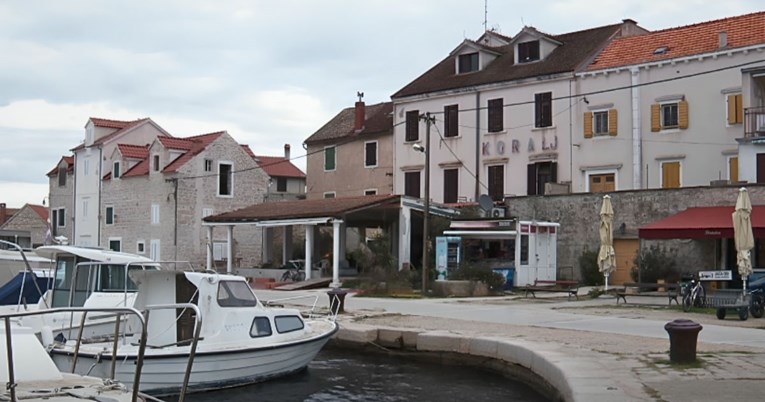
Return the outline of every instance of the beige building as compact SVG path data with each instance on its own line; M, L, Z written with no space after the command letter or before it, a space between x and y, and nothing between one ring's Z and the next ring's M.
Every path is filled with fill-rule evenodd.
M63 156L59 162L47 175L49 178L49 193L48 200L51 231L53 238L66 239L67 243L72 241L74 222L73 218L74 170L74 156Z

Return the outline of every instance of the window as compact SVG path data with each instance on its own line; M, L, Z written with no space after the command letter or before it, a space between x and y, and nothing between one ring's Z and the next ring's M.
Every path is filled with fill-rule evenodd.
M594 174L589 176L589 191L593 193L606 192L611 192L615 191L615 173L609 173L607 174Z
M155 261L160 261L160 240L158 239L152 239L150 243L150 258Z
M219 281L217 298L218 304L222 307L252 307L257 306L257 299L250 289L249 285L243 281Z
M121 239L111 239L111 237L108 241L108 248L113 251L120 252L121 250Z
M499 132L504 129L503 118L503 101L502 97L497 99L493 99L488 101L488 132Z
M136 244L136 253L139 254L144 254L145 252L145 241L141 240L138 240Z
M409 142L419 140L419 112L420 111L416 110L406 112L406 128L405 141Z
M681 187L681 167L679 161L675 161L671 162L665 162L661 163L662 178L661 187L664 188L677 188Z
M609 109L607 110L599 110L592 112L585 112L583 120L584 124L584 138L591 138L594 136L617 136L617 109Z
M62 187L66 186L67 168L65 167L60 167L58 170L58 186Z
M479 70L479 56L477 52L473 53L458 55L458 74L473 72Z
M250 336L254 338L257 337L264 337L272 335L272 331L270 322L267 317L255 317L252 324L250 331Z
M332 192L324 192L323 194L323 198L327 199L331 199L336 198L336 194L333 190Z
M158 204L152 204L151 207L151 223L152 225L156 225L160 224L160 205Z
M377 190L375 189L369 189L364 191L364 195L367 196L371 195L375 195L377 194Z
M324 171L334 171L336 168L336 150L335 146L324 147Z
M280 333L284 333L291 332L303 329L304 325L302 319L297 316L278 316L274 318L276 330Z
M541 93L535 94L535 127L539 128L552 126L552 92L547 92L545 93Z
M419 198L420 196L420 171L416 172L405 172L404 182L404 195Z
M214 211L214 209L212 208L202 208L202 218L212 215L213 215Z
M233 196L233 164L220 162L218 166L219 171L218 178L218 196Z
M277 177L276 181L277 185L277 192L286 192L287 190L287 178L283 177Z
M443 171L444 179L444 188L443 203L456 203L458 196L458 169L446 169Z
M522 233L520 243L520 265L529 265L529 235Z
M377 141L370 141L365 143L365 164L364 162L365 167L377 167L377 145L378 145Z
M688 129L689 110L687 101L681 100L674 102L657 103L651 105L651 131L656 132L669 129Z
M88 174L89 176L89 170L90 162L88 158L87 158L83 160L83 175L87 176Z
M540 44L538 40L537 41L533 41L521 43L518 44L518 62L521 63L535 61L540 59Z
M739 181L738 166L738 157L736 156L730 156L732 157L728 157L728 171L729 180L733 183L737 182Z
M459 135L458 128L459 121L458 112L458 105L449 105L444 107L444 124L445 128L444 137L455 137Z
M105 224L108 225L112 225L114 222L114 207L112 206L108 206L106 207L105 218Z
M593 113L593 117L594 121L593 123L594 127L594 135L598 136L607 135L609 130L608 129L608 111L599 111Z
M213 161L210 159L204 159L204 171L206 172L210 172L212 171Z
M527 168L527 195L540 195L545 194L545 183L553 183L557 182L557 162L538 162L540 163L529 164Z
M501 165L497 166L488 166L488 195L495 201L502 201L504 198L504 166Z
M153 171L158 172L160 169L160 158L158 154L154 154L152 160L152 165Z
M227 242L219 242L213 241L213 259L216 261L223 261L227 259Z
M765 153L756 153L756 183L760 184L765 183Z
M66 220L65 217L66 213L64 208L60 208L58 209L53 209L52 211L53 215L52 220L53 225L57 226L58 227L65 227Z
M678 103L670 103L661 105L661 116L662 128L674 128L678 126Z
M87 199L82 201L82 217L83 221L87 220L88 216L89 199L88 201Z
M120 163L119 161L115 161L113 164L113 169L112 176L115 180L116 179L120 177Z
M743 123L743 113L742 98L742 94L737 94L726 95L727 110L727 121L728 125L740 124Z

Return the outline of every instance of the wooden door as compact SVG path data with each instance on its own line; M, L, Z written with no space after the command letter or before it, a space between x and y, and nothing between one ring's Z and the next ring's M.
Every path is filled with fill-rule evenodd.
M599 192L611 192L615 191L615 174L602 174L598 175L590 175L590 192L596 193Z
M756 182L759 183L765 183L765 154L761 153L757 153L757 170L756 175L757 173Z
M630 273L634 265L634 260L639 248L639 239L615 239L614 242L615 255L617 268L615 272L609 277L609 285L619 285L628 282L633 282Z
M662 188L679 188L681 184L680 181L680 162L663 162L662 165Z
M729 180L734 183L739 181L738 180L739 175L738 164L738 157L733 157L729 158Z

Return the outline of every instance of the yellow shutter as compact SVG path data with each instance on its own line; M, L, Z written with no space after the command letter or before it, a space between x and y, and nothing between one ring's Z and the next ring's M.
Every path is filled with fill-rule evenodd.
M617 126L618 121L617 114L617 110L615 109L610 109L608 112L608 125L609 135L612 136L616 136L618 127Z
M744 113L743 112L743 103L742 94L737 94L739 95L735 95L736 115L736 123L740 124L743 123L744 118L743 117Z
M737 119L736 104L736 95L727 95L727 119L728 125L732 125L738 123L736 119Z
M738 157L731 157L729 160L729 180L732 182L738 182Z
M593 113L591 112L585 112L584 115L583 119L584 131L584 138L592 138L593 134Z
M662 164L662 188L680 188L680 162L668 162Z
M661 130L660 106L659 104L658 104L651 104L651 132L657 132Z
M679 117L678 115L679 125L679 129L687 129L689 125L689 115L688 102L684 100L679 102L678 103L678 109Z

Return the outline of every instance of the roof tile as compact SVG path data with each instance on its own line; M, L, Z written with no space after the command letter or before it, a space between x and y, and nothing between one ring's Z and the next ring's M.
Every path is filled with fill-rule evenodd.
M271 177L281 177L304 178L306 177L305 173L303 172L289 160L283 157L265 156L255 156L256 161L261 168Z
M312 143L338 139L358 135L384 133L388 132L392 134L393 127L392 110L392 102L384 102L365 106L365 117L364 128L358 133L354 130L355 118L355 107L350 107L344 109L307 139L306 138L305 143Z
M140 145L124 144L118 144L119 153L120 152L124 158L139 159L144 159L148 157L149 153L149 145L145 145L141 146Z

